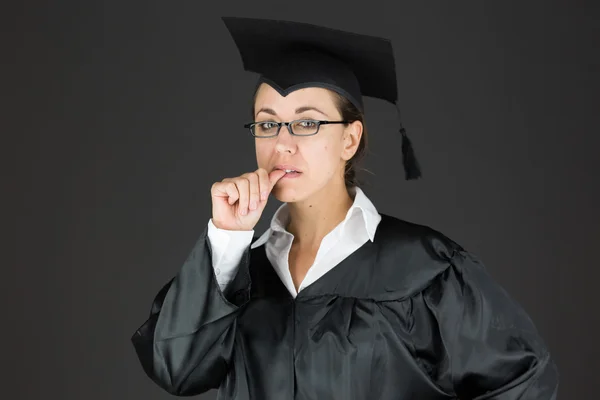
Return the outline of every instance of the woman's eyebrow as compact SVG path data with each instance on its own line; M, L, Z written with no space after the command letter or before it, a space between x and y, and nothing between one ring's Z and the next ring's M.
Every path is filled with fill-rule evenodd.
M329 117L327 114L315 107L311 106L304 106L296 109L296 114L299 114L306 111L313 110L327 117Z
M318 112L323 115L327 117L329 117L327 114L315 107L311 106L304 106L296 109L294 113L299 114L306 111L312 110ZM275 116L277 116L277 114L273 109L264 107L260 109L259 109L257 113L257 115L262 112Z
M277 115L275 111L273 109L269 108L262 108L257 111L256 115L260 114L262 112L270 114L274 116L276 116Z

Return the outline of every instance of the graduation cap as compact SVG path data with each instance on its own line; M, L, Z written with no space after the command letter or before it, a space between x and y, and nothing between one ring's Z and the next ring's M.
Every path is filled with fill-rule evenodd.
M382 99L396 105L402 140L403 163L407 180L421 178L421 172L411 143L401 122L398 100L395 64L392 45L388 39L342 31L311 24L277 20L231 17L222 17L240 53L245 70L260 74L257 87L263 82L269 84L283 96L301 88L318 87L329 89L345 97L357 107L360 111L364 113L363 95Z

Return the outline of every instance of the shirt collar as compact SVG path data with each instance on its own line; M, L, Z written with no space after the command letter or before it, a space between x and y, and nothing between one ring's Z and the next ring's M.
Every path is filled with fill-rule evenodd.
M349 189L350 195L355 197L352 205L348 211L342 225L342 234L347 223L356 211L361 212L362 218L362 225L366 230L371 241L373 241L378 222L381 217L374 205L360 187L356 186ZM265 244L270 236L275 232L287 232L285 228L289 219L289 209L287 203L283 203L276 211L271 219L270 226L250 247L255 248Z

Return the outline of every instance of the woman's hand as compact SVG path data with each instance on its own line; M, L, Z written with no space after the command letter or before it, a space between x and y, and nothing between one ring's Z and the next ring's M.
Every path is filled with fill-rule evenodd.
M213 207L212 216L213 224L218 228L228 230L252 230L258 222L266 205L268 197L277 181L286 174L281 170L274 170L269 174L263 167L253 171L234 178L227 178L213 184L211 190L212 203Z

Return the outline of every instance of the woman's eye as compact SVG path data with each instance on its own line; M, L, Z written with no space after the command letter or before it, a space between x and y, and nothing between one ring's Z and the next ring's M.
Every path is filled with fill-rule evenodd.
M314 121L302 121L301 123L302 127L307 127L305 128L312 127L314 126Z

